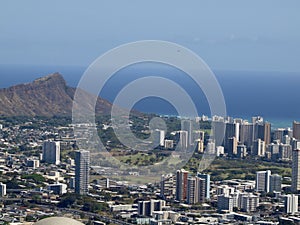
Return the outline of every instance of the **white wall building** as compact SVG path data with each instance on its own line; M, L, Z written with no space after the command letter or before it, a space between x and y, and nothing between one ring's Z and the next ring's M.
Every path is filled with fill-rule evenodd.
M286 213L291 214L296 214L294 213L298 212L298 196L293 194L291 194L284 196L285 210Z
M269 170L265 170L267 171L257 171L256 174L256 191L264 192L268 193L270 190L270 181L271 171Z

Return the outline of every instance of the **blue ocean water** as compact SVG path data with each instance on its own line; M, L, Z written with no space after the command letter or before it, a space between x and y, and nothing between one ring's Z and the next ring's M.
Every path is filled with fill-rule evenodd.
M227 115L240 118L250 118L256 115L262 116L267 120L271 122L273 128L282 127L291 127L293 120L300 120L300 93L299 89L300 81L300 73L274 72L250 71L227 71L213 70L222 90L225 98L227 110ZM145 63L133 65L122 69L112 76L100 93L100 96L113 102L116 96L124 86L138 78L149 76L158 76L173 80L180 86L185 89L193 100L198 110L198 114L210 115L208 103L203 92L189 76L178 69L166 65ZM75 87L78 83L86 68L87 67L63 66L42 66L0 65L0 78L1 76L0 89L21 83L25 83L54 72L59 72L64 76L68 84ZM151 112L166 115L177 115L177 112L171 104L160 98L154 97L150 97L142 100L135 104L135 109L144 112ZM101 80L101 71L99 71L99 83Z

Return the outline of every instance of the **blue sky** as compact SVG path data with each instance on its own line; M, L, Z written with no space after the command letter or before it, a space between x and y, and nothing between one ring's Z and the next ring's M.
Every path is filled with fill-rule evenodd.
M161 1L156 0L146 1L139 0L79 1L70 0L60 1L46 1L28 0L24 1L8 0L1 0L0 5L0 64L51 65L72 65L87 66L95 59L106 51L121 44L129 42L147 39L155 39L175 42L191 49L203 58L211 68L223 70L250 70L289 71L300 72L300 1L256 0L229 0L223 1L209 0L205 1L199 0L182 1L168 0Z

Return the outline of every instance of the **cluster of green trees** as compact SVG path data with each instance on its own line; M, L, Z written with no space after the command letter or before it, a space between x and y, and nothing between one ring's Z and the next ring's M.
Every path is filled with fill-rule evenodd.
M61 197L61 199L59 203L58 202L58 207L65 208L71 208L81 207L81 210L94 213L103 212L109 211L109 208L106 202L100 202L89 196L77 195L79 194L72 193L68 193Z

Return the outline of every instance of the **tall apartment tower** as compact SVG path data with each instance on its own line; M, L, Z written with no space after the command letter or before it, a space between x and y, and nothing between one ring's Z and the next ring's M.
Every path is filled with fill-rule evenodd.
M253 142L252 151L252 155L258 156L260 157L264 157L265 155L266 146L265 148L265 142L259 138L260 139L258 139Z
M205 152L207 152L209 154L216 154L216 147L215 140L209 139L208 140L208 141L206 145Z
M266 145L269 145L271 141L271 123L267 122L265 122L263 126L263 140L264 140Z
M193 204L201 202L204 202L206 198L205 193L205 180L201 178L197 177L189 177L187 181L187 203L189 204Z
M210 176L209 174L205 174L197 173L197 177L198 177L204 180L205 184L204 182L205 186L205 198L206 200L210 199Z
M90 152L85 150L80 150L75 152L75 193L80 194L87 194L88 192L89 178L90 158Z
M186 200L187 192L188 175L189 175L188 171L181 169L182 170L177 170L176 175L176 200L180 201L184 201Z
M219 195L217 199L217 207L219 212L223 212L221 211L225 210L229 212L232 212L233 211L234 199L232 196L226 195Z
M234 137L236 140L236 142L239 142L239 138L240 134L239 129L239 123L226 123L226 127L224 141L224 146L225 150L227 150L228 151L230 143L229 144L229 139Z
M240 198L242 198L241 201L241 209L246 212L251 212L256 211L258 206L259 206L259 197L255 195L251 194L247 195L245 195Z
M43 144L43 160L44 162L52 164L56 164L56 165L60 164L60 142L49 141L45 141Z
M270 190L268 191L272 192L277 191L275 192L280 192L281 190L282 180L282 176L281 176L277 174L273 174L275 175L271 175L270 178Z
M271 124L268 122L264 122L262 118L263 117L254 117L253 120L253 124L254 128L253 132L253 140L260 139L262 139L264 142L265 140L266 145L270 144L271 138Z
M295 139L299 139L300 141L300 122L294 121L293 124L293 136Z
M187 150L189 145L188 144L188 131L182 130L177 132L177 137L179 138L177 138L179 141L177 145L178 146L180 150L184 151Z
M197 194L198 190L197 179L196 177L189 177L187 181L187 203L189 204L193 204L197 203Z
M238 143L236 137L232 137L228 139L228 146L227 151L229 156L233 156L237 155L237 149Z
M187 131L187 143L189 147L193 142L192 139L192 125L193 125L191 120L183 120L182 123L182 129L183 131Z
M160 194L163 199L173 199L176 193L175 194L176 188L176 176L173 174L166 174L161 176L160 190Z
M253 144L254 136L254 127L252 123L248 123L247 121L243 121L242 125L241 123L240 136L240 142L247 146L247 148L251 148L252 144Z
M237 148L237 157L239 158L243 158L247 156L247 147L244 145L238 145Z
M164 146L165 134L165 132L166 131L157 129L153 131L154 139L154 143L155 147L160 146Z
M265 170L267 171L257 171L256 174L256 190L268 193L270 190L270 181L271 171L269 170Z
M226 123L222 120L224 119L219 120L213 119L212 124L211 123L212 129L211 138L215 140L216 146L223 145L224 145L224 141L226 128Z
M300 149L296 149L292 151L292 182L291 187L293 192L297 193L300 189Z

